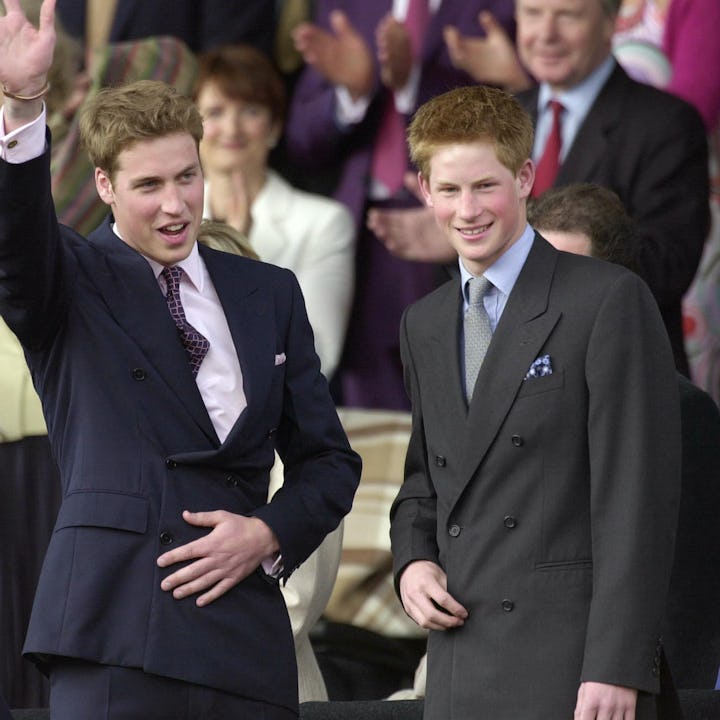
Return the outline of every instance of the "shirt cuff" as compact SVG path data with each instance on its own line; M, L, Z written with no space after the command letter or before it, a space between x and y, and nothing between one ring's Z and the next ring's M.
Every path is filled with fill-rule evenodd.
M45 152L46 142L45 136L46 116L46 110L44 102L41 114L33 121L7 134L5 133L4 108L0 108L0 157L8 163L19 164L37 158Z
M284 568L282 554L278 553L275 554L262 560L261 565L265 573L272 578L277 579L281 576Z
M336 119L339 125L343 127L361 122L364 118L370 103L369 97L363 97L357 100L353 100L348 90L342 86L335 87L336 99Z

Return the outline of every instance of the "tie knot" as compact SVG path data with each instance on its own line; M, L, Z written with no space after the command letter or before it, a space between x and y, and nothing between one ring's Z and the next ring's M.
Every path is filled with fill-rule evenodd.
M556 99L552 99L548 102L548 106L552 113L554 120L558 120L564 108L561 102Z
M481 303L485 295L492 286L492 283L484 276L472 277L468 282L468 287L469 305L472 306Z
M182 268L178 266L172 266L170 267L164 267L161 274L167 284L168 292L175 292L179 288L180 282L183 272Z

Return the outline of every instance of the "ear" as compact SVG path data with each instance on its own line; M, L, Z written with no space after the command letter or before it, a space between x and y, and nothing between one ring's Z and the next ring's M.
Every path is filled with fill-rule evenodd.
M424 177L422 173L418 172L418 181L420 190L425 201L426 206L432 208L433 204L432 196L430 190L429 180Z
M114 193L111 180L107 172L96 166L94 174L96 189L101 200L108 205L111 205L114 201Z
M519 170L516 177L518 185L518 193L520 198L525 198L529 197L531 191L534 183L535 175L535 166L531 159L527 159L523 164Z

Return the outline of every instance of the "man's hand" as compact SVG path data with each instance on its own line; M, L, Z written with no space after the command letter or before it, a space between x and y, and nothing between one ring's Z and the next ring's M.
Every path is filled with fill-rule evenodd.
M468 615L467 610L454 599L447 591L447 578L445 572L435 563L423 560L411 562L404 570L400 578L400 593L403 606L407 614L422 627L433 630L445 630L462 626Z
M493 15L486 10L478 15L478 22L485 32L485 37L464 36L453 26L444 27L444 38L451 61L455 67L466 72L478 83L495 85L514 92L530 88L533 82L520 63L513 41Z
M273 531L259 518L238 515L225 511L219 511L192 513L184 510L183 519L191 525L214 528L208 535L165 553L158 558L157 565L163 568L181 562L194 561L165 578L161 585L163 590L173 592L173 598L180 599L189 595L204 592L196 601L197 606L204 606L220 597L254 571L264 559L270 557L279 550L279 543Z
M580 686L573 720L635 720L635 713L637 698L637 689L596 682L584 682Z
M373 86L373 60L371 51L366 42L351 24L346 14L339 10L334 10L329 17L331 32L327 32L313 23L305 22L297 26L292 34L296 48L306 63L314 67L332 85L345 87L355 101L370 94Z
M54 16L55 0L44 0L40 12L39 28L37 30L28 20L20 6L19 0L5 0L6 14L0 18L0 82L6 90L16 95L31 97L42 91L46 84L48 72L52 63L55 44ZM10 132L38 116L42 106L42 100L18 100L6 97L3 102L5 110L5 133Z
M368 212L367 225L392 254L405 260L440 263L456 261L457 255L435 223L433 211L429 208L385 209L373 208Z
M379 22L375 32L377 47L377 56L380 67L380 75L382 83L391 90L397 90L403 88L408 81L413 63L413 50L410 36L404 24L396 20L389 12Z

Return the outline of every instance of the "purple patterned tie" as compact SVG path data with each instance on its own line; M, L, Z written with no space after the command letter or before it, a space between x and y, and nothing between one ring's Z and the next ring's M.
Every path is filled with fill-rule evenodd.
M197 375L201 364L210 347L209 341L188 322L181 302L179 288L183 269L177 266L163 268L161 274L167 285L166 301L171 315L174 321L183 344L187 352L193 376Z

